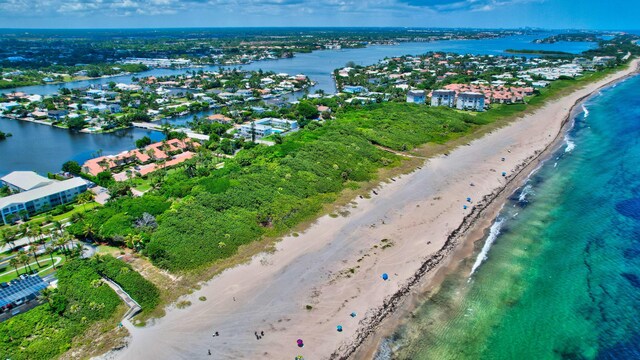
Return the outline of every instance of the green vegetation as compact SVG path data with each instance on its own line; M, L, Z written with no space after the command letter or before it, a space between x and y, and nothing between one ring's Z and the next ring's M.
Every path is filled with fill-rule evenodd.
M127 237L139 236L134 247L147 255L158 266L174 271L197 269L235 254L239 246L250 243L262 237L281 234L299 223L316 215L324 205L335 200L341 191L355 182L372 180L379 168L399 164L399 157L376 147L376 143L402 152L428 142L442 143L466 133L482 121L477 117L447 109L395 103L386 103L363 108L348 110L338 115L338 119L324 124L312 122L307 128L282 139L282 143L271 147L259 146L241 151L233 160L227 160L224 168L216 171L181 168L165 175L160 186L150 194L140 198L124 197L86 215L84 219L68 228L71 233L117 244L128 243ZM145 212L157 218L157 227L140 227L137 222Z
M73 235L94 240L109 240L118 245L124 245L127 236L140 236L140 242L146 242L149 238L149 234L157 225L154 217L164 212L169 209L170 203L164 198L159 196L149 195L140 198L124 197L117 201L108 203L98 211L87 213L85 217L67 228L68 231Z
M135 271L127 264L111 256L102 256L97 258L95 267L98 273L112 280L118 284L134 299L140 304L144 311L149 311L154 309L159 303L159 290L153 284L142 277L139 273Z
M5 140L9 137L13 136L12 135L11 133L5 133L1 131L0 132L0 141Z
M403 151L409 150L426 143L443 143L451 139L467 133L474 124L478 125L488 123L476 116L443 108L427 108L419 105L399 103L389 103L346 112L340 116L341 120L349 123L357 128L361 134L373 143L396 150Z
M556 81L528 100L528 104L496 105L488 112L473 113L394 102L347 108L336 112L336 120L323 123L311 122L305 129L282 138L280 143L270 147L258 146L240 151L234 159L227 159L223 169L180 167L155 180L150 194L140 198L125 197L87 215L85 219L71 227L79 235L93 234L102 240L118 244L138 244L132 247L148 256L155 265L173 271L195 270L235 255L239 247L266 236L276 236L291 230L294 226L317 215L325 205L335 200L342 190L372 179L380 168L399 165L400 157L376 146L378 145L396 151L409 151L427 143L442 144L470 133L482 125L506 120L542 105L548 98L561 95L593 81L601 79L617 69L613 68L590 74L580 78ZM136 226L136 220L145 211L157 218L157 227L149 227L143 230ZM139 235L136 241L125 241L127 234Z
M70 348L73 338L81 334L92 324L98 321L107 319L115 314L117 309L123 303L114 291L101 281L101 276L110 275L113 280L120 279L120 284L140 305L155 306L158 302L158 290L149 282L143 278L127 264L108 256L89 260L76 259L69 262L58 271L58 288L54 290L46 289L42 294L41 298L44 304L23 314L18 315L0 324L0 357L17 360L24 359L48 359L55 358Z
M81 166L75 161L66 161L62 166L61 171L66 172L77 175L81 173Z

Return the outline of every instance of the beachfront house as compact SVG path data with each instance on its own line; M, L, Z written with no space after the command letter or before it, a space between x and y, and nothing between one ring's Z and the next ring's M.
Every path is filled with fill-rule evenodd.
M484 111L485 99L484 94L479 93L475 92L461 92L458 96L456 109L465 110Z
M0 213L3 224L11 224L23 217L27 217L37 213L49 210L59 205L66 204L75 200L77 196L87 190L88 186L87 182L81 178L76 177L62 181L53 181L46 185L36 187L29 190L20 192L16 194L0 198ZM22 184L33 185L29 181Z
M407 103L424 104L426 99L425 91L423 90L411 90L407 93L407 97L406 101Z
M453 90L434 90L431 95L431 106L442 106L453 107L455 99L456 92Z

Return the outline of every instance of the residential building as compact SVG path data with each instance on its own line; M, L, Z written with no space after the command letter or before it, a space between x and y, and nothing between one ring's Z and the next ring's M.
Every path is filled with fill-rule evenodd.
M240 128L240 135L247 138L255 137L257 139L277 133L283 133L289 131L298 129L298 121L274 118L265 118L263 119L257 120L250 123L243 124Z
M147 146L143 149L137 149L123 152L119 154L104 156L87 160L82 166L82 172L95 176L104 171L111 171L130 164L145 164L150 162L154 162L158 160L165 160L169 161L174 156L181 153L186 152L192 147L198 147L200 144L189 138L183 140L175 139L154 143Z
M457 105L457 109L464 110L484 111L485 99L484 94L479 93L475 92L463 92L458 94Z
M344 86L343 91L343 92L352 94L356 94L366 92L367 90L365 87L361 86L355 86L347 85L349 86Z
M12 192L17 193L31 190L37 188L45 186L51 184L54 180L49 179L31 171L15 171L1 178L0 177L0 181L3 185L8 187Z
M10 111L21 106L18 102L15 102L14 101L10 102L0 103L0 112L3 111Z
M431 96L431 106L442 106L453 107L455 103L455 98L456 92L453 90L433 90Z
M424 104L425 102L426 97L425 92L424 90L412 90L408 92L406 102L411 103L420 104Z
M54 119L58 121L59 121L65 117L68 113L68 111L64 110L51 110L49 111L48 112L48 116L50 119Z
M9 224L13 222L23 215L29 216L41 212L51 209L59 205L68 203L74 201L77 196L87 190L88 186L87 182L81 178L75 177L70 179L62 181L54 181L47 185L38 187L9 196L0 198L0 214L4 224Z

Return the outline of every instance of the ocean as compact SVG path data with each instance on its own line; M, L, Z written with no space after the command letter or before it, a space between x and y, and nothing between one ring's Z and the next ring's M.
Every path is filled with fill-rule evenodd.
M425 300L380 348L376 359L640 359L640 99L637 95L640 79L639 75L602 91L587 101L560 149L548 159L508 201L483 240L477 243L475 255L463 261L457 270L448 276L439 289L425 296Z

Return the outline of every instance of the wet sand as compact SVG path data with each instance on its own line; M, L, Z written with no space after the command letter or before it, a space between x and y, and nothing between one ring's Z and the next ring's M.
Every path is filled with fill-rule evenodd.
M235 359L239 358L290 359L300 354L307 359L348 358L379 326L386 316L400 308L407 295L434 277L435 270L453 259L452 255L460 244L468 245L465 237L479 219L489 219L487 205L495 206L506 185L514 186L515 182L557 137L574 104L600 87L633 71L625 70L552 102L511 124L442 156L428 160L425 165L412 173L380 186L370 199L355 199L352 207L347 207L348 215L335 218L324 216L298 237L285 237L277 244L275 253L257 255L249 263L229 269L202 286L200 290L184 298L193 304L185 309L169 309L166 316L146 328L137 328L127 323L131 336L128 347L105 357L123 359ZM264 337L256 340L255 331L265 331ZM295 342L299 338L304 340L305 347L299 348ZM382 273L389 274L389 280L382 281ZM344 328L342 332L335 331L338 324ZM374 347L374 342L368 341L365 347ZM207 301L197 300L206 295ZM366 357L362 352L355 357ZM219 336L211 336L218 330Z

